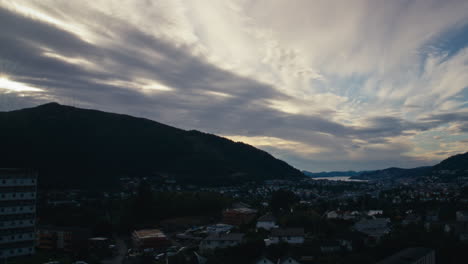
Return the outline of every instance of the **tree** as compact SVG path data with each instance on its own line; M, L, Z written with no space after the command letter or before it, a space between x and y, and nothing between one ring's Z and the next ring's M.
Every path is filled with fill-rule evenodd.
M278 214L283 211L284 212L285 211L289 212L292 206L299 201L299 199L292 191L286 190L278 190L273 193L272 196L270 204L273 212L276 214Z

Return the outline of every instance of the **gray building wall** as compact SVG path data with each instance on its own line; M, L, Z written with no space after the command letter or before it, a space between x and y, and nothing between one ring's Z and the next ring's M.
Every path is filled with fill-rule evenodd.
M35 240L35 233L37 182L37 173L31 170L21 169L0 169L0 258L7 258L17 256L29 255L34 254Z

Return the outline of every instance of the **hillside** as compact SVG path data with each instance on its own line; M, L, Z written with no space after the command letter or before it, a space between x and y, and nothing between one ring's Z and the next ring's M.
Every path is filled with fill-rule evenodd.
M354 179L367 180L392 180L404 178L418 177L427 175L430 171L432 167L418 167L416 168L407 169L399 168L389 168L381 170L372 171L364 172L359 175L351 177Z
M465 153L452 156L444 160L438 164L434 166L434 170L457 170L463 171L468 170L468 152Z
M432 171L431 172L433 176L437 176L440 178L450 179L454 179L458 177L468 177L468 152L452 156L444 160L438 164L432 167Z
M442 181L448 180L452 180L457 177L468 177L468 151L467 153L455 155L442 161L438 164L433 166L413 168L411 169L393 168L389 168L381 170L363 172L358 175L352 177L353 179L372 180L392 180L406 178L414 178L428 176L435 177Z
M0 154L0 167L23 167L36 168L40 174L40 185L51 187L104 186L114 183L119 177L146 176L156 176L163 175L176 178L179 182L201 184L236 183L248 180L259 180L277 178L303 177L302 173L284 162L263 151L246 144L236 142L217 136L197 131L187 131L162 124L151 120L124 115L76 108L55 103L49 103L38 107L8 112L0 112L2 147Z

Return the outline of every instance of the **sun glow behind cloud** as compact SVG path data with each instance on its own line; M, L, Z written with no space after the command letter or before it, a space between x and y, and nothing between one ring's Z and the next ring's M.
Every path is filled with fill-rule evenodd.
M32 87L26 84L10 80L6 77L4 77L0 76L0 89L4 89L8 92L42 92L43 90L38 88Z

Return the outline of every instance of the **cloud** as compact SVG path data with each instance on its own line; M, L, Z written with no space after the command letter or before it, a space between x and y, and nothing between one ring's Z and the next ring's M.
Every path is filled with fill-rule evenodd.
M98 0L87 3L80 1L12 1L2 0L0 6L0 99L2 110L15 109L50 101L142 116L182 128L203 130L246 142L267 150L298 167L311 170L364 169L382 166L418 166L433 163L455 152L461 152L466 145L452 143L468 139L468 39L462 37L468 32L468 5L466 1L355 1L351 2L298 1L293 4L282 1L195 1L112 1ZM438 136L439 145L423 143L427 135Z

